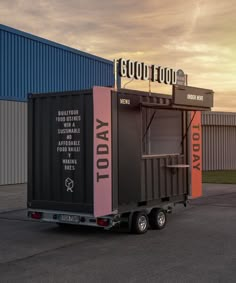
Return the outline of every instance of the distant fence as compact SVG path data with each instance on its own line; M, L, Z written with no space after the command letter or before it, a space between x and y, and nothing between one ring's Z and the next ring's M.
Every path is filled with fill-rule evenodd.
M212 170L231 170L236 169L236 113L218 112L202 112L202 132L203 154L203 170L207 171Z

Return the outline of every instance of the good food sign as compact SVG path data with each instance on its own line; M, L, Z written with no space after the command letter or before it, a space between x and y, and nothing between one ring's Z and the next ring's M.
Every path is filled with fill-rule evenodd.
M180 73L182 78L184 74L185 73L181 70L175 70L171 68L164 67L156 65L148 65L142 62L127 60L122 58L118 60L118 70L120 77L134 78L134 79L147 81L145 80L150 80L153 82L164 83L170 85L174 85L179 84L183 85L185 84L185 80L180 80L179 75Z

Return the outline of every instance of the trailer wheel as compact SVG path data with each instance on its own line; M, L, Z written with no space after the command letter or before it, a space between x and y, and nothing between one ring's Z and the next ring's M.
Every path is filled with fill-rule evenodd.
M133 216L132 217L132 222L131 231L136 234L143 234L147 232L149 224L148 217L146 213L144 212L134 212Z
M150 227L153 229L160 230L162 229L166 226L167 218L165 210L159 208L156 208L152 209L149 215L149 219Z

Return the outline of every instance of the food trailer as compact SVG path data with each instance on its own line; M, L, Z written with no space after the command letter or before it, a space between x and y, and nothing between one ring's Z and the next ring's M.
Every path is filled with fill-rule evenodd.
M102 227L107 229L126 223L132 232L140 234L145 233L149 227L153 229L162 229L166 226L167 215L177 203L185 205L189 196L201 196L201 111L210 110L213 105L213 91L194 87L173 85L173 95L167 95L123 89L116 90L104 87L95 87L91 90L81 91L29 95L28 118L29 123L28 146L28 217L42 221L56 223L60 225L69 224Z

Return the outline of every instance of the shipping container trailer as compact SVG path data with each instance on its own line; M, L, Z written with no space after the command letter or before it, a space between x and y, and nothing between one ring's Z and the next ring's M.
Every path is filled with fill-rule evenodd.
M209 110L213 105L213 94L211 90L175 85L173 89L173 95L166 95L122 89L117 90L101 87L95 87L91 90L83 91L40 94L30 94L28 112L29 119L28 150L29 157L28 164L28 216L34 219L61 224L74 224L95 226L109 228L126 222L131 231L138 233L145 233L149 226L154 229L163 229L166 224L166 213L171 211L174 205L178 203L186 204L189 194L196 194L190 190L190 181L197 191L201 185L200 174L201 174L200 137L201 127L197 119L199 111ZM191 118L188 111L192 111Z

